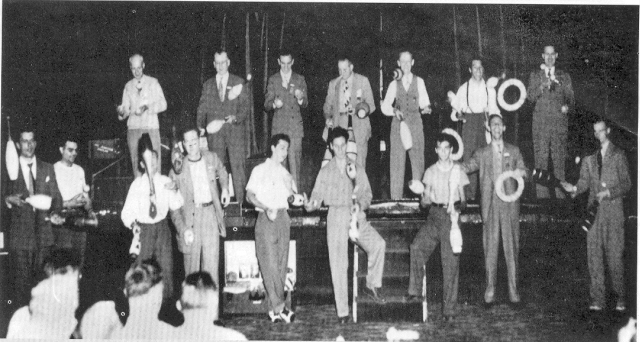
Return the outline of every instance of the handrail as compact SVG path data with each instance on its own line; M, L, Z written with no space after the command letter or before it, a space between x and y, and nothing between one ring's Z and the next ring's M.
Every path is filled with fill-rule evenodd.
M128 157L128 154L123 154L122 156L102 169L92 174L91 179L91 199L93 202L94 198L95 192L94 188L95 178L100 174L109 169L121 161L126 157Z

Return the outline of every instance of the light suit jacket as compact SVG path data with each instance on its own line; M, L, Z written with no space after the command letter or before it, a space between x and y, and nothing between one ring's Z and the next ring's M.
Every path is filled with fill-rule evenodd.
M194 216L195 208L193 183L191 177L189 161L185 159L184 165L181 173L176 175L172 169L169 175L177 184L179 190L184 199L184 205L178 210L171 211L171 216L178 232L178 246L181 253L189 253L198 246L200 246L200 242L195 242L189 246L186 245L184 238L184 232L190 228L194 231L196 240L205 241L204 237L208 234L212 233L210 227L198 227L194 225ZM217 226L218 232L222 237L226 237L226 229L224 221L224 213L220 201L220 196L216 179L220 182L221 189L228 189L228 174L224 166L215 153L208 151L201 150L202 157L205 161L212 199L217 221L213 223L213 227Z
M577 195L590 189L589 198L589 203L593 203L596 199L597 193L606 189L601 184L606 183L606 187L610 192L610 197L606 198L603 202L609 205L619 206L622 210L622 197L631 189L632 185L629 173L628 162L623 150L622 150L610 142L603 158L602 175L599 179L596 153L600 153L600 148L593 154L586 157L581 165L580 178L577 184Z
M468 173L479 171L479 176L481 184L481 209L483 221L488 222L490 210L495 191L494 180L499 175L494 175L493 160L493 147L490 143L489 145L479 148L475 151L470 159L462 164L463 170ZM529 171L524 164L522 156L518 147L504 142L502 161L502 171L521 169L528 173ZM504 188L506 194L510 194L514 193L517 187L517 182L510 178L505 181ZM519 200L509 203L503 203L519 215ZM496 200L501 201L496 195Z
M329 84L327 96L323 108L325 119L334 117L334 125L339 125L347 129L347 116L340 117L340 83L341 77L333 79ZM367 103L370 108L370 113L374 112L376 108L371 87L367 77L353 72L353 77L350 101L354 110L358 102L357 96L358 90L362 91L361 100ZM362 119L358 118L354 112L353 125L353 129L356 136L356 142L358 138L368 140L371 136L371 127L369 117Z

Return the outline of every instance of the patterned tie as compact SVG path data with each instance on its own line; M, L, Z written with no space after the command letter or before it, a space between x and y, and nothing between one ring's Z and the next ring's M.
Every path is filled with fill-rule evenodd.
M603 159L602 155L602 151L601 150L597 152L597 157L598 173L599 179L601 179L602 171Z
M345 110L346 112L348 108L350 103L350 95L348 92L349 88L347 80L343 79L342 81L343 97L343 101Z
M33 175L32 170L33 163L30 163L29 165L28 163L29 171L28 187L29 193L32 197L33 196L35 192L34 185L35 187L35 180Z
M224 102L224 90L222 82L222 78L220 78L220 81L218 83L218 91L219 97L221 102Z

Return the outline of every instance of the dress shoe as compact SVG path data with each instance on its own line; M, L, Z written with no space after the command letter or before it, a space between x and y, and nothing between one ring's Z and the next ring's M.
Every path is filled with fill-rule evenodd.
M370 289L372 288L365 287L363 290L364 295L369 298L373 300L376 303L380 304L384 304L386 303L386 299L382 296L381 292L381 288L376 288Z
M616 311L618 312L622 312L626 311L626 303L624 301L618 300L617 304L615 308Z
M524 308L525 306L523 302L521 301L517 301L519 302L509 302L509 307L513 310L520 310Z
M270 310L268 313L269 315L269 317L272 323L282 323L283 321L283 320L280 315L281 314Z
M226 324L221 320L214 320L213 324L217 326L224 327L226 327Z
M338 320L339 324L345 324L349 323L350 319L350 316L345 316L341 317L338 317Z
M494 305L495 307L496 302L494 301L490 302L483 302L482 306L483 306L484 309L491 309Z
M445 322L453 322L455 320L455 316L451 315L443 315L442 320Z
M422 296L417 295L405 294L403 297L403 301L407 303L418 303L423 301L423 300Z
M280 314L281 319L286 323L290 323L294 321L295 319L295 313L285 307Z
M600 312L602 311L602 307L596 304L592 304L591 306L590 304L589 311L592 312Z

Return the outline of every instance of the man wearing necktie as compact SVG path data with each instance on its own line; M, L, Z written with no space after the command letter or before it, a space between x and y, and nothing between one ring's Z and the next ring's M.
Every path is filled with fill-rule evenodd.
M558 54L553 46L544 46L544 51L542 55L545 64L541 65L541 70L535 71L530 74L527 96L528 100L535 103L532 128L535 163L535 168L549 170L548 159L550 153L552 159L554 174L557 179L564 180L565 176L565 166L567 150L568 112L574 105L574 92L569 74L556 68L555 64ZM537 198L549 198L549 189L542 185L536 184ZM555 198L564 198L562 192L557 188Z
M366 162L368 150L368 141L372 134L369 116L362 118L358 117L354 111L359 102L364 102L370 107L369 114L376 110L372 90L368 79L366 76L353 72L353 63L346 57L341 57L338 61L338 67L340 76L330 81L323 109L327 127L331 128L339 126L348 129L348 120L350 116L356 116L352 118L352 123L357 149L357 163L366 169Z
M226 51L217 51L214 56L214 64L217 74L204 83L197 112L197 125L200 130L200 134L204 134L206 126L214 120L224 120L225 122L218 132L207 132L208 148L219 157L223 164L226 162L228 150L233 179L234 193L239 204L242 205L244 201L246 180L245 171L246 149L245 148L247 141L244 122L248 115L249 111L248 91L243 79L228 72L230 61Z
M592 155L586 157L582 163L580 175L577 185L572 185L566 182L562 182L562 187L574 197L589 190L589 196L588 203L598 202L599 206L594 223L587 233L587 257L590 279L590 311L602 311L606 300L605 293L605 270L604 259L606 255L607 268L617 299L616 311L626 311L625 288L623 273L624 230L623 196L632 188L627 159L623 150L611 143L609 139L610 129L604 119L598 119L594 124L594 134L600 143L600 148Z
M52 221L58 225L63 221L56 213L62 209L62 200L56 180L54 169L52 165L36 158L35 151L37 144L34 129L27 128L20 132L19 146L20 152L19 162L21 171L15 181L10 181L9 188L10 195L5 198L5 203L11 210L11 223L9 229L9 252L12 262L13 282L11 287L14 291L12 303L16 309L29 302L31 288L35 285L35 281L43 261L48 255L54 243ZM23 200L34 194L42 194L52 197L51 210L37 210Z
M300 109L308 107L307 87L306 82L304 77L292 71L294 60L291 52L284 50L280 52L278 62L280 66L280 71L269 78L264 106L267 111L275 110L272 123L271 137L277 134L285 134L290 138L291 142L289 147L288 158L289 171L296 185L300 187L300 179L302 148L302 138L304 137L303 122Z
M503 246L507 268L509 299L512 306L520 307L521 299L517 287L517 279L519 244L519 215L520 205L519 200L512 202L505 202L497 196L495 189L495 182L499 175L505 171L514 170L522 177L526 177L528 172L518 147L507 143L503 141L503 134L506 128L500 115L494 114L489 117L489 123L492 139L490 144L475 151L469 160L465 160L462 166L463 170L468 173L479 172L481 195L481 212L483 223L483 246L485 258L486 288L484 295L484 301L487 308L495 303L495 290L496 286L498 253L501 239ZM509 195L515 192L517 185L514 179L507 179L504 185L505 193Z
M383 114L393 117L391 126L390 139L391 148L390 157L390 188L391 198L395 200L403 198L405 167L407 152L404 147L400 135L400 125L402 121L406 122L411 133L413 146L408 152L411 164L412 180L420 180L425 170L424 161L424 150L425 146L422 115L431 113L430 101L423 79L413 74L411 70L414 63L414 59L409 51L402 51L399 55L398 64L403 74L402 79L392 81L387 90L381 109Z

